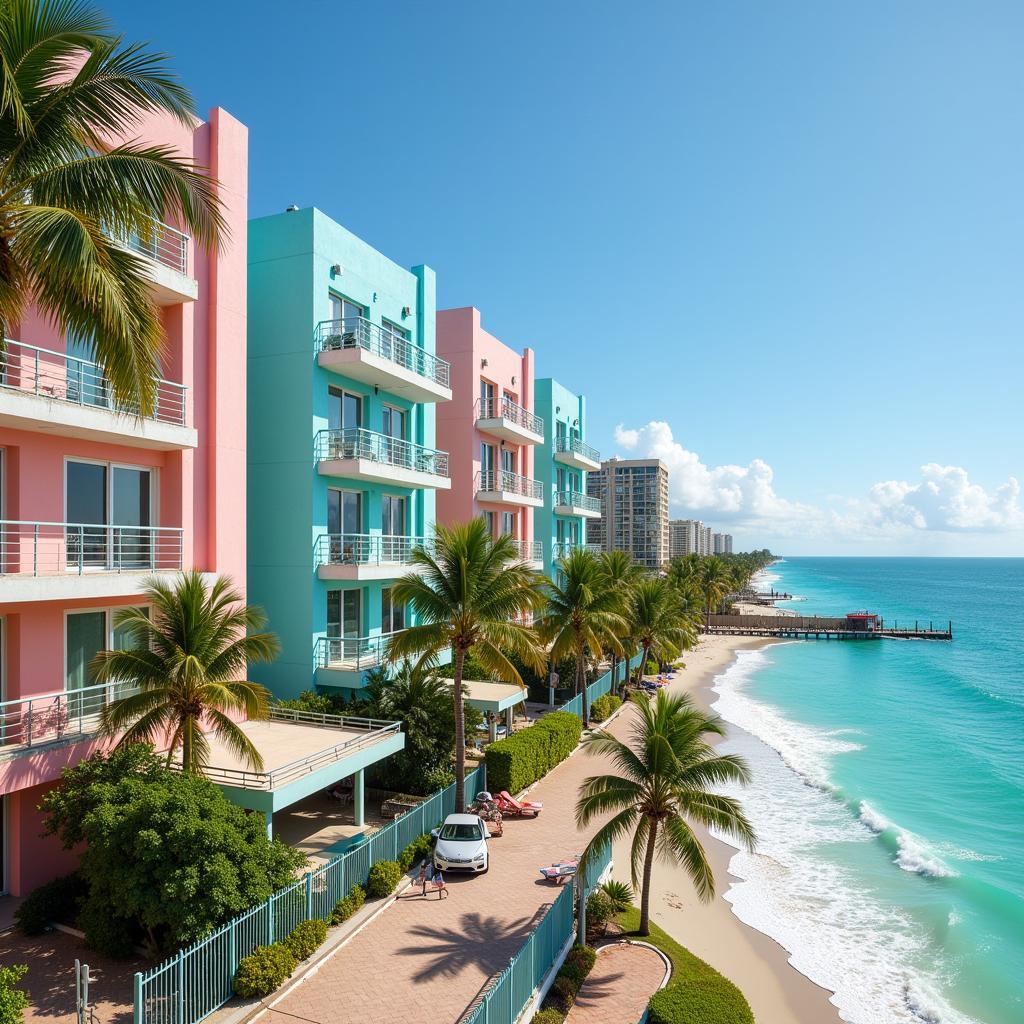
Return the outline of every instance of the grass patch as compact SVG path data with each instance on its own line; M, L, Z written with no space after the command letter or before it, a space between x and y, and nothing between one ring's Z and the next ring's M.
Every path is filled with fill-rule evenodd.
M636 937L660 949L672 963L672 974L666 988L654 994L650 1002L651 1024L754 1024L753 1012L743 994L733 983L673 939L652 921L649 936L643 937L636 936L640 915L639 909L634 907L616 916L616 920L628 935Z

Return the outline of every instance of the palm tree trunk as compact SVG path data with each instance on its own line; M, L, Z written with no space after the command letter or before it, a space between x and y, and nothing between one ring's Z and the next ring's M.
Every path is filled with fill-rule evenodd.
M464 649L456 648L453 688L455 739L455 813L465 813L465 767L466 763L464 707L462 685L465 655Z
M641 649L643 654L641 664L639 668L639 678L642 679L644 674L646 674L646 667L650 656L651 646L645 646Z
M577 679L576 681L577 691L582 694L582 721L585 728L589 725L589 712L585 664L585 660L584 655L578 652L576 669Z
M193 720L187 717L183 723L182 736L182 770L186 772L190 772L194 770L193 760L194 756L193 751L193 732L192 734Z
M650 887L655 850L658 823L657 819L651 820L643 873L641 896L641 905L640 920L638 932L639 936L650 936L649 917Z

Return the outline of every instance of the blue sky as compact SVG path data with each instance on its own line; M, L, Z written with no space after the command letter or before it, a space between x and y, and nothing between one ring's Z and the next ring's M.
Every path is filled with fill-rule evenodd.
M1022 132L1024 5L1017 3L660 2L334 2L142 4L111 0L104 5L122 32L171 53L203 110L221 104L250 126L250 210L257 216L294 204L318 206L404 265L427 262L437 270L441 306L477 305L488 328L508 343L536 348L539 370L588 395L590 439L606 454L661 454L672 466L673 512L732 529L739 543L792 553L1024 554L1024 518L1012 478L1024 477L1021 384L1024 368L1024 136Z

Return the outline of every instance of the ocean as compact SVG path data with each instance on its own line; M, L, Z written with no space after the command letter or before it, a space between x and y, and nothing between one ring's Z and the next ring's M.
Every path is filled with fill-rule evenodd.
M729 868L740 880L725 893L738 917L781 942L798 971L833 991L842 1019L859 1024L1021 1024L1024 1016L1024 559L792 558L772 565L761 580L805 600L779 604L804 614L835 615L866 608L890 621L953 623L953 642L895 640L850 642L798 641L745 652L716 680L716 711L738 727L722 747L746 756L755 776L752 786L737 791L760 836L756 853L736 852Z

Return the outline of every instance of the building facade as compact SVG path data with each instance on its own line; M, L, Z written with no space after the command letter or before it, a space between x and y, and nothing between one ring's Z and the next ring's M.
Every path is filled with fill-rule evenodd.
M587 479L590 473L600 469L600 454L586 442L586 398L570 391L553 378L543 378L536 381L537 410L543 417L545 428L543 447L537 450L537 475L543 487L544 505L536 509L534 516L535 536L542 545L544 569L547 575L554 576L558 560L575 548L588 545L587 525L600 517L600 503L587 492Z
M544 443L545 421L534 413L534 352L529 348L516 352L483 329L479 310L468 307L437 312L437 351L450 365L453 400L437 406L437 445L448 453L452 489L437 491L437 520L449 524L483 516L493 537L506 534L515 539L520 557L539 569L544 565L541 547L534 539L534 511L545 504L541 482L534 477L534 451Z
M250 599L265 608L282 647L274 664L253 666L252 677L285 698L315 686L360 690L368 670L380 664L388 635L407 626L406 611L391 600L392 583L407 572L413 546L432 543L438 490L451 488L447 454L436 446L436 405L452 398L449 363L436 355L435 275L426 265L405 270L314 207L253 220L249 226L249 506L248 529Z
M669 560L668 469L659 459L624 460L613 458L603 462L598 472L589 473L587 483L589 495L599 501L600 517L588 523L588 540L606 551L621 550L629 552L635 561L649 570L659 570Z
M190 128L167 116L151 118L138 133L142 141L169 145L217 178L228 234L213 254L204 251L174 225L157 225L152 240L125 243L143 259L166 338L154 415L144 419L115 405L103 367L90 359L90 344L59 332L48 318L30 311L0 354L0 819L0 889L19 896L75 866L76 860L51 837L42 839L38 803L62 771L97 749L98 715L113 689L95 684L88 667L95 653L124 642L114 622L118 609L138 604L144 581L155 574L172 580L182 568L227 575L245 593L245 370L247 129L221 108Z
M713 544L713 553L716 555L729 554L733 554L733 539L731 535L724 533L714 533L712 538Z

